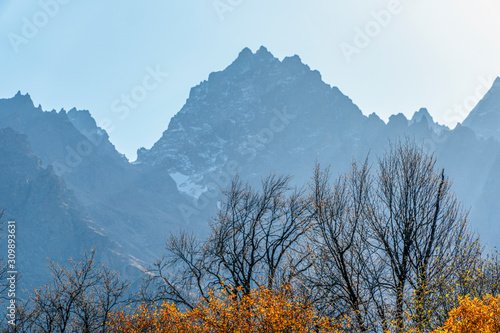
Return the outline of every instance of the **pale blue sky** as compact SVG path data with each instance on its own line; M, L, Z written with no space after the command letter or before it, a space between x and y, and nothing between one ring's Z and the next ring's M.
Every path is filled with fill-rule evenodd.
M497 0L385 0L312 0L308 1L288 0L188 0L176 1L142 0L88 1L48 0L34 1L2 0L0 6L0 98L11 97L19 90L30 93L34 102L47 110L66 108L88 109L99 124L107 124L112 142L133 161L139 146L150 147L167 127L169 120L183 106L191 87L206 79L210 72L221 70L231 63L246 45L255 52L263 44L278 58L297 54L312 68L320 71L325 82L337 86L367 114L375 112L385 120L392 114L401 112L408 116L421 107L427 107L436 120L450 126L464 119L476 99L475 94L485 94L487 82L500 74L500 5ZM129 107L129 113L117 108L121 95L135 92L140 98ZM366 46L355 42L357 31L371 28ZM376 24L373 12L392 10L391 18ZM148 73L157 69L169 75L158 79L158 83L148 77ZM348 61L344 52L357 48ZM38 31L28 29L32 23ZM455 105L462 105L456 111L452 110ZM145 83L149 90L141 88Z

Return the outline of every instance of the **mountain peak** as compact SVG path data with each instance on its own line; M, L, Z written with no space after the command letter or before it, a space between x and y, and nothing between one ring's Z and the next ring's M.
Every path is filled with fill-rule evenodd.
M298 63L303 64L301 58L297 55L295 53L295 55L287 57L286 56L283 60L283 63Z
M23 95L21 92L22 91L18 91L14 97L11 99L18 103L25 104L27 104L34 107L34 104L29 94L27 93Z
M240 50L239 56L238 54L237 60L240 59L244 59L252 57L253 55L252 51L247 47L245 47L241 52Z
M365 119L358 107L337 88L333 88L322 80L319 72L311 69L296 55L284 58L282 62L263 46L253 53L246 47L240 52L238 58L224 70L211 73L207 80L192 88L188 99L180 112L173 117L161 139L149 150L141 149L138 153L137 161L145 164L156 165L168 165L170 171L179 166L180 173L194 175L205 167L210 168L229 158L229 153L234 145L241 144L241 152L253 149L253 142L248 143L248 136L252 141L256 133L262 133L262 126L285 135L293 132L290 119L304 119L295 121L293 126L304 126L316 138L319 131L332 132L332 126L338 126L342 123L351 123L357 126ZM189 148L189 154L182 157L176 153L181 145ZM281 121L287 129L286 134L275 125ZM207 149L199 149L197 143L201 140L205 142ZM333 125L324 128L327 121Z
M416 123L421 122L425 117L425 119L428 123L432 123L434 122L433 118L428 111L427 108L420 108L418 112L417 110L412 117L410 123Z
M263 46L261 46L257 51L255 54L255 55L263 57L270 57L268 56L275 57L270 53L267 48Z
M258 51L254 54L247 46L242 50L234 62L226 68L227 71L235 73L245 73L249 70L253 68L257 68L262 67L262 64L271 65L271 66L276 62L280 61L272 55L264 46L261 46ZM215 72L210 74L213 78L212 74L216 74L221 72Z
M439 123L435 122L433 118L429 112L427 108L420 108L419 110L414 113L410 121L409 120L409 125L418 124L422 125L427 128L427 127L434 131L436 134L440 134L444 131L446 131L450 129L448 127L444 125L440 125Z
M240 53L238 57L238 58L242 57L243 58L250 58L259 61L266 61L273 60L280 61L264 46L260 46L260 48L254 53L247 47L244 48Z
M30 93L27 93L23 95L20 90L19 90L14 97L15 98L27 98L31 99L30 95L28 94Z
M500 87L500 77L497 77L494 82L493 85L493 87Z
M389 117L388 126L396 127L405 128L408 126L408 120L404 114L402 113L397 113L399 114L392 115Z

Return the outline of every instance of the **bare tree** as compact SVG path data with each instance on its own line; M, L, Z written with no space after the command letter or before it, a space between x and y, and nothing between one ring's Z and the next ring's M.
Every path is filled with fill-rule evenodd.
M28 305L21 308L20 318L16 324L16 330L26 332L106 332L110 313L114 307L118 305L124 295L128 284L120 280L118 273L112 271L106 267L95 261L95 249L89 253L85 253L84 258L81 262L70 261L70 268L51 262L49 266L52 272L53 278L52 282L39 289L35 289Z
M338 178L334 183L330 185L330 174L328 169L322 172L318 164L314 172L308 203L309 211L312 217L314 228L310 238L316 255L313 268L307 276L308 283L318 289L318 300L323 312L336 317L353 316L358 330L364 332L368 330L367 318L369 314L370 299L368 274L369 270L371 251L366 242L366 236L367 230L364 219L370 180L367 160L361 167L353 163L351 172Z
M237 178L233 183L232 187L226 194L227 202L224 203L212 225L212 234L208 241L214 245L211 253L223 270L225 278L233 283L235 287L242 287L245 293L250 292L251 287L257 285L264 285L270 289L290 281L297 272L302 262L302 256L288 256L289 253L298 254L298 241L308 228L308 219L306 215L306 206L300 191L294 191L288 195L290 178L271 176L263 180L261 193L256 192L249 186L244 186Z
M184 233L170 237L166 244L167 254L149 270L150 277L143 298L153 301L165 299L193 308L199 299L207 298L207 289L219 289L229 285L240 288L245 293L258 286L276 288L291 282L309 294L309 299L323 313L336 318L346 316L352 317L355 331L402 331L407 324L422 332L442 323L448 310L455 305L459 294L498 290L499 264L486 264L478 240L467 230L467 213L463 210L452 192L451 184L443 170L436 169L436 157L427 154L414 142L407 140L392 145L371 171L367 159L361 164L353 163L351 171L332 182L329 170L323 171L316 165L309 194L290 188L290 177L270 176L262 182L262 189L257 191L236 177L211 224L211 233L204 242ZM452 283L458 285L451 302L444 296L450 293L448 286Z
M167 300L186 307L193 310L200 298L207 299L207 294L208 288L212 287L219 277L212 274L211 264L212 260L208 252L207 245L192 235L185 232L181 232L176 235L172 235L167 239L165 247L166 251L162 258L155 262L148 271L145 279L136 298L140 301L150 303Z
M480 256L476 256L472 250L476 240L467 231L467 214L462 210L451 189L451 182L445 178L444 170L436 170L436 157L425 154L420 146L409 140L395 144L379 159L375 173L370 171L367 158L363 164L353 163L351 171L331 183L329 170L322 171L316 166L309 196L308 204L314 227L311 237L315 264L305 277L311 291L316 297L322 311L333 309L329 314L337 317L347 315L353 318L358 331L389 331L394 322L396 332L402 332L404 325L410 323L421 331L440 321L432 311L444 306L434 298L444 282L454 280L454 270L459 264L464 268L479 264ZM409 313L412 318L406 318L404 313Z
M436 158L423 152L422 148L410 140L392 145L383 157L378 159L378 170L375 187L368 208L367 220L371 231L370 242L387 269L380 282L387 286L389 291L394 298L392 312L397 332L402 332L405 321L404 315L405 307L414 294L418 304L425 304L425 300L435 282L442 278L447 266L453 263L458 257L457 249L460 244L466 244L472 240L467 233L467 215L461 208L451 190L451 183L445 178L444 170L436 171ZM429 314L421 307L416 309L415 321L421 329Z
M304 258L310 253L301 249L300 244L301 239L309 227L309 222L306 212L306 204L300 191L290 188L290 177L280 177L272 175L262 181L262 190L257 191L237 178L232 183L228 191L224 192L225 198L211 224L211 232L206 241L202 242L185 233L170 237L166 245L167 254L153 266L149 273L151 277L146 283L147 288L154 285L157 291L152 293L143 292L142 297L150 300L167 299L192 308L199 297L206 297L206 290L228 287L241 288L244 293L249 293L254 286L265 286L271 289L290 282L303 270L307 268Z

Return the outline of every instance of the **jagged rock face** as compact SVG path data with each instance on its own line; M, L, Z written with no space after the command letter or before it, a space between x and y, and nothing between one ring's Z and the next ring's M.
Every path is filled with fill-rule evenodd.
M346 171L353 159L364 159L368 153L373 157L382 152L390 142L402 137L413 138L438 155L440 164L455 181L457 195L471 211L473 229L481 231L486 241L496 242L483 228L485 216L475 208L485 186L489 182L499 145L485 143L462 127L452 131L445 126L436 124L426 108L419 109L409 121L403 114L391 116L387 125L376 115L364 116L354 103L338 89L325 84L318 73L302 63L297 55L280 61L273 57L264 47L254 53L245 48L233 63L221 72L212 73L208 79L192 89L189 97L181 111L174 117L158 142L149 150L143 148L138 151L138 162L153 168L156 174L168 173L174 178L180 191L192 197L192 207L203 206L215 207L217 197L210 193L224 188L232 175L238 172L250 182L255 183L270 172L289 173L295 176L296 183L302 185L308 181L315 160L325 166L330 165L335 173Z
M500 76L494 82L490 90L471 112L465 120L464 119L463 125L472 129L476 134L485 139L494 138L500 142Z
M26 136L14 131L10 128L0 129L0 192L1 207L6 209L3 221L5 227L7 220L16 220L17 269L20 274L22 283L19 287L28 290L45 282L49 279L50 273L47 267L49 263L48 258L59 261L64 265L70 257L76 260L81 259L85 250L89 250L94 247L98 250L98 259L108 264L125 266L127 262L116 254L118 247L108 239L94 230L82 208L72 194L66 188L63 180L55 174L52 168L44 168L40 158L32 152ZM5 237L1 243L3 248L7 248Z
M42 158L43 162L47 165L52 161L58 160L63 161L66 154L65 146L71 143L76 144L81 137L79 132L73 130L73 126L66 116L66 112L43 112L40 106L35 108L29 94L23 95L19 93L13 98L0 100L1 113L0 113L2 128L10 127L27 135L31 146L34 152Z
M161 138L150 150L142 149L138 150L138 162L165 170L176 180L180 190L196 198L210 188L210 183L216 183L220 173L235 170L259 178L272 169L287 173L302 174L302 168L311 169L315 159L325 159L333 152L342 148L349 142L359 139L359 135L366 130L365 125L370 122L353 103L335 87L331 87L322 81L320 74L302 63L297 55L280 61L264 48L260 48L254 55L249 49L244 49L235 61L223 71L210 74L208 79L192 89L184 107L172 120ZM304 162L289 164L290 160Z
M435 123L433 118L430 114L426 108L421 108L419 111L415 112L410 121L409 122L410 126L412 124L418 123L425 122L426 126L426 127L430 127L436 134L441 134L443 130L444 131L446 131L450 129L446 126Z
M387 126L377 115L364 116L356 105L336 87L331 87L322 81L320 74L301 62L298 56L288 57L280 61L262 47L255 54L245 48L235 61L223 71L210 74L209 78L192 89L189 97L181 111L172 118L168 128L157 143L149 151L143 148L138 151L138 162L156 169L158 173L167 172L174 178L180 191L191 196L195 202L212 189L223 189L231 176L238 172L251 182L256 182L271 171L293 174L297 184L303 184L309 180L311 171L316 161L326 165L333 164L336 171L345 171L354 158L363 159L369 151L376 152L381 150L387 145L387 137L394 138L411 130L421 136L444 132L448 129L434 123L428 112L422 108L409 122L404 115L393 116Z
M236 61L223 71L211 74L208 80L192 89L186 104L178 114L172 118L168 129L150 151L140 149L138 161L149 164L164 163L171 171L193 173L224 163L232 153L239 151L243 155L249 150L256 149L258 145L270 139L265 137L270 130L277 138L300 129L301 135L316 136L322 132L336 133L336 129L342 126L349 129L361 126L364 118L358 108L336 88L332 88L322 81L319 73L302 64L298 56L286 58L281 62L270 54L264 47L254 54L248 49L242 51ZM299 138L288 135L285 145L292 147L297 145Z
M115 268L125 272L133 270L138 277L138 271L135 267L146 266L161 255L165 238L172 229L177 230L183 222L177 207L183 200L177 190L174 181L167 175L151 180L147 170L130 164L114 147L109 141L107 133L98 127L88 111L71 110L67 113L63 110L59 112L44 112L41 107L35 108L29 95L17 94L13 99L0 99L0 123L2 127L10 127L26 135L26 144L30 146L42 170L50 170L56 179L63 179L63 198L68 192L66 188L72 191L75 204L71 211L85 216L81 228L89 227L106 238L98 242L109 244L115 254L108 252L101 255L122 258L114 260ZM65 229L61 227L60 235L67 234L68 237L59 239L61 248L71 248L78 237L86 237L78 228ZM33 216L44 216L45 212L43 205L38 205L25 208ZM57 261L66 262L71 252L61 251L50 258ZM45 256L35 251L32 257L45 265ZM13 201L7 201L5 196L0 204L12 211ZM15 161L1 156L5 168ZM92 246L93 241L83 242L89 250ZM20 172L28 172L25 168L19 167ZM19 187L13 193L21 191ZM64 216L64 211L57 211ZM22 159L21 164L28 162Z
M0 121L3 127L10 127L17 131L26 134L34 153L40 157L46 166L52 165L57 175L64 176L70 187L81 192L96 187L98 182L102 182L106 178L92 179L92 171L98 164L107 165L114 170L114 174L125 173L129 165L126 159L116 151L114 147L109 141L106 133L96 126L88 111L77 111L73 109L68 115L64 110L45 112L39 107L35 108L29 94L23 95L19 93L13 99L0 99ZM106 182L98 184L102 187L107 186Z

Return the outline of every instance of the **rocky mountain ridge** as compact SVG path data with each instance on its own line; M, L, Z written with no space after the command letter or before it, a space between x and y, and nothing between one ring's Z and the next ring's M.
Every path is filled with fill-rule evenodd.
M304 185L309 181L314 163L318 162L325 166L331 165L334 174L346 171L353 159L375 158L392 141L405 136L413 138L438 156L439 164L455 182L454 187L458 197L470 211L472 229L478 231L489 245L498 245L500 209L496 208L500 192L500 139L495 135L500 122L496 117L500 102L499 79L462 125L450 129L435 122L427 109L419 109L410 120L402 114L393 115L386 124L375 114L365 116L349 97L322 81L320 73L312 70L296 56L278 59L262 46L257 52L245 48L233 63L224 70L210 74L207 80L192 89L184 107L173 117L164 133L151 149L140 148L136 163L129 163L112 145L106 132L98 127L88 110L43 111L41 106L35 107L29 95L18 94L11 99L0 99L0 143L4 142L0 171L7 177L4 183L11 185L0 193L0 204L26 227L26 233L36 230L35 241L24 249L39 261L48 252L55 261L63 261L89 247L100 243L103 256L116 268L137 279L141 269L161 256L163 241L169 233L185 227L202 236L225 188L236 173L254 185L271 172L293 174L295 184ZM22 198L26 179L38 179L35 193L51 202L32 204ZM36 266L32 270L26 266L28 280L34 280L42 267ZM42 241L49 233L55 233L53 241Z

